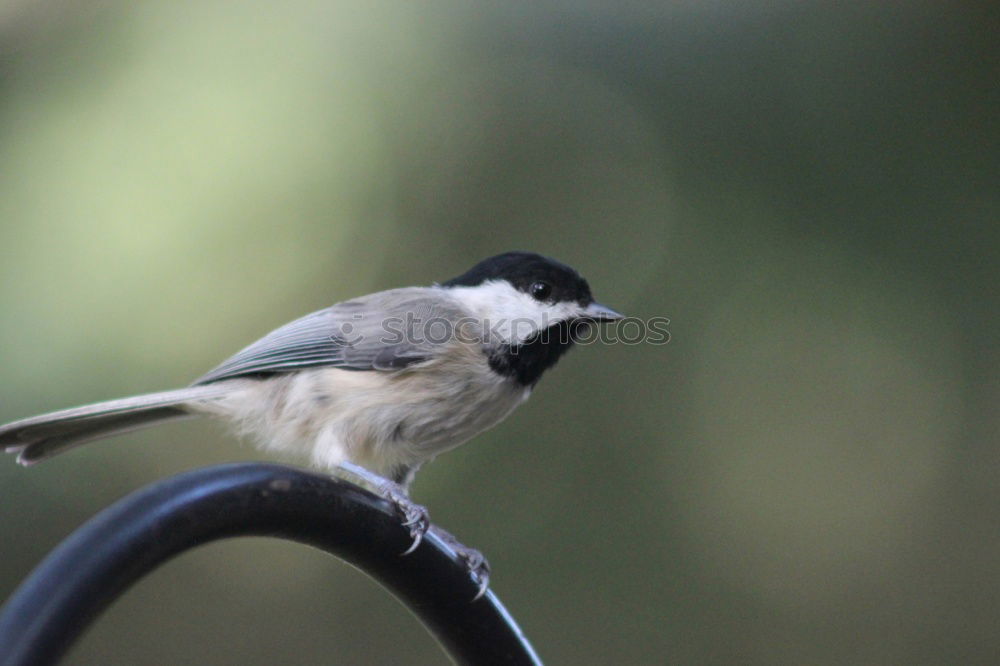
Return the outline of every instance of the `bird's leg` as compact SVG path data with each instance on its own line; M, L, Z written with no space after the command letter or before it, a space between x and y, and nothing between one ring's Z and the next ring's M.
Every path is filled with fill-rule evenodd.
M403 525L408 528L413 541L409 548L401 554L406 555L414 551L419 545L430 526L429 513L425 507L414 502L409 498L406 488L403 484L386 478L372 472L362 467L349 462L343 462L338 465L338 476L361 486L392 503L403 519Z
M419 545L428 531L447 547L462 562L469 573L479 584L479 590L474 600L480 598L487 590L490 578L490 565L481 552L460 543L452 534L440 527L430 523L427 508L415 503L408 496L407 488L416 470L410 469L401 474L398 481L385 478L353 463L343 462L338 467L338 475L371 491L392 503L404 520L403 525L409 528L413 543L402 555L411 554Z

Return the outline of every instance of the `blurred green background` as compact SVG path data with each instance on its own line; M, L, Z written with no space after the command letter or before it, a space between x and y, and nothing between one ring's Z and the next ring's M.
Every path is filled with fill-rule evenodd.
M551 664L994 664L1000 654L1000 451L997 434L998 78L998 14L995 3L665 2L223 2L3 1L0 19L0 421L107 398L184 385L245 344L298 315L371 290L447 279L487 255L510 249L539 250L580 268L600 300L634 316L670 316L670 345L593 345L572 352L509 421L423 469L413 491L438 522L491 558L495 590ZM305 547L254 538L206 547L164 566L110 609L68 656L69 664L443 663L442 652L406 610L357 571ZM6 597L41 557L83 521L119 497L161 477L217 462L264 458L216 423L187 422L88 446L29 470L0 459L0 597Z

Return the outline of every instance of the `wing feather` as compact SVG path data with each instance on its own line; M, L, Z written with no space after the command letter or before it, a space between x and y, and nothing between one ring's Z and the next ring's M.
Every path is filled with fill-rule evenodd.
M343 302L307 315L281 327L248 346L196 381L197 386L237 377L267 375L289 372L310 367L329 366L362 371L395 371L427 359L445 340L421 334L421 322L444 319L453 321L462 315L461 307L438 287L413 287L380 292L358 299Z

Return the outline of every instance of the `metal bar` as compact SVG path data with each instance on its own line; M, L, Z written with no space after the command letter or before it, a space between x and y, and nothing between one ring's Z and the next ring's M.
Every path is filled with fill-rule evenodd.
M478 586L451 550L430 532L414 553L401 557L412 541L389 502L345 481L283 465L244 463L208 467L179 475L134 492L92 518L53 550L12 595L0 612L0 666L42 666L56 663L93 620L132 584L170 558L196 546L224 538L239 536L271 536L308 544L338 556L368 574L405 604L424 624L454 660L461 664L542 664L517 624L492 592L473 602Z

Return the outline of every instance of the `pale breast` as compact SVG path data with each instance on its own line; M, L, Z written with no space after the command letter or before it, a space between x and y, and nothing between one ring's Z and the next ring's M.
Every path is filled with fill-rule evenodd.
M207 410L234 420L242 433L252 433L263 447L307 457L314 464L331 470L346 459L385 476L399 467L415 467L456 446L500 422L528 397L531 390L491 371L483 359L481 348L464 344L454 354L396 372L356 371L333 368L318 368L262 380L232 379L233 393Z

